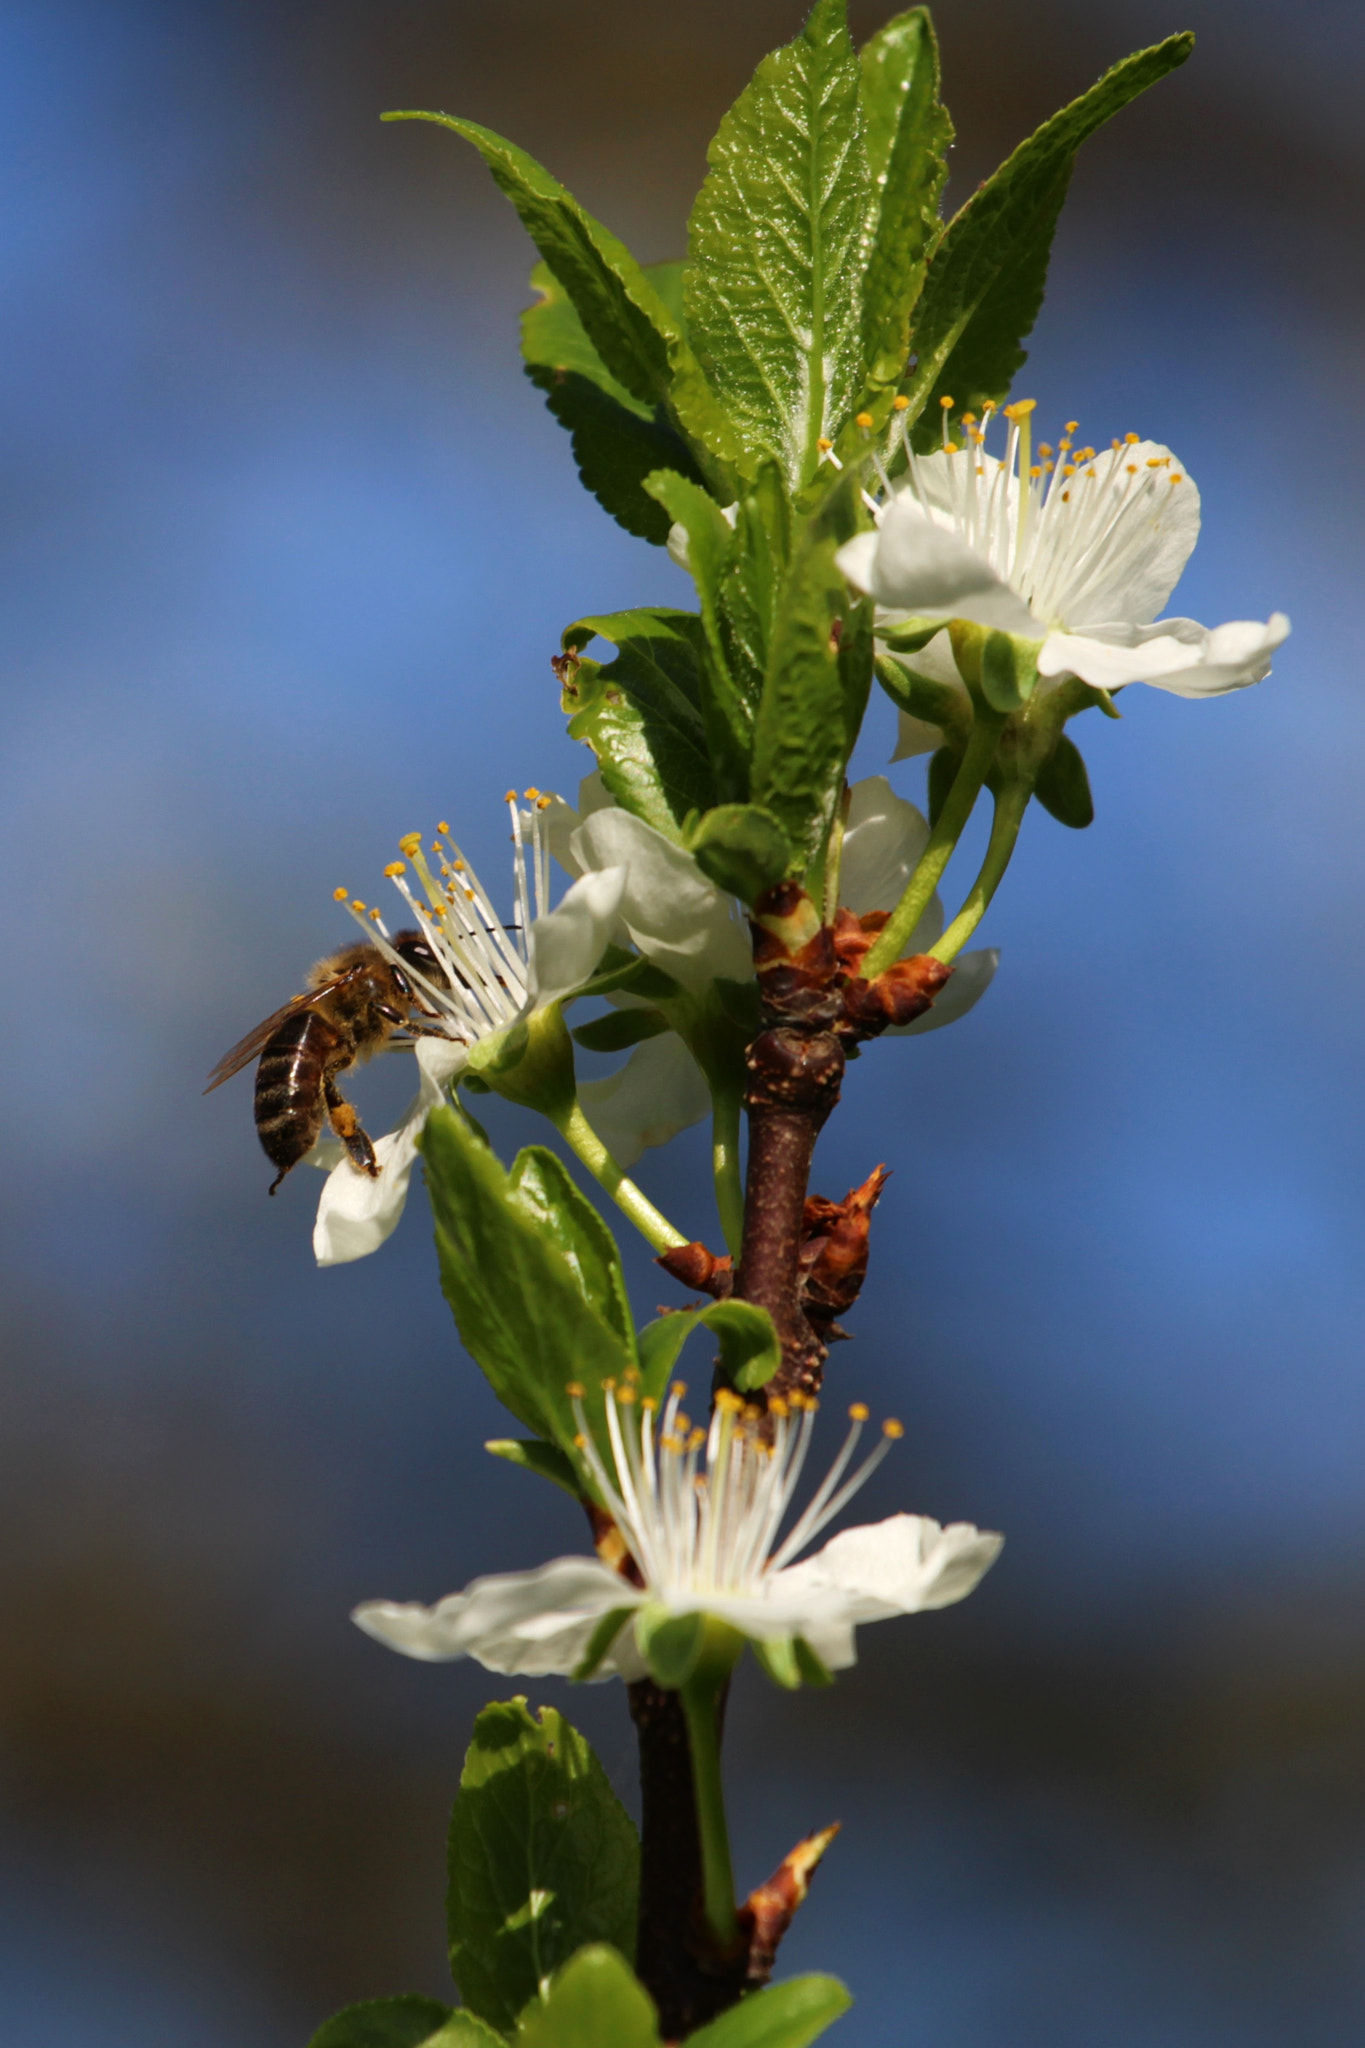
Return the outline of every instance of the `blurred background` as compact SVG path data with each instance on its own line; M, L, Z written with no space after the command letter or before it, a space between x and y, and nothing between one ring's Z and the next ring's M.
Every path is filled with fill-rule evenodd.
M506 872L505 786L572 787L590 761L564 738L548 659L567 620L637 602L691 602L678 571L595 508L515 354L531 249L473 154L439 131L378 126L383 107L444 106L512 133L649 259L678 255L708 136L761 53L797 28L798 0L9 0L0 8L3 296L0 807L7 959L3 1226L0 2038L32 2048L299 2048L329 2009L399 1988L443 1993L443 1824L486 1674L389 1657L346 1620L360 1596L426 1597L582 1543L571 1505L482 1453L501 1416L452 1335L421 1195L381 1256L318 1274L308 1251L317 1180L300 1171L269 1204L246 1078L201 1100L212 1061L351 931L330 898L339 883L370 899L399 833L448 817L499 888ZM821 1146L816 1185L836 1196L889 1157L870 1282L834 1383L908 1425L857 1517L908 1507L1005 1529L1004 1560L965 1607L864 1635L864 1663L829 1696L738 1686L730 1754L741 1880L757 1882L799 1834L838 1815L847 1826L784 1953L784 1966L837 1969L857 1993L843 2048L1343 2048L1365 2032L1365 1449L1362 1064L1365 698L1360 650L1365 19L1349 0L943 0L955 204L1026 132L1127 49L1192 24L1196 59L1084 150L1023 388L1095 442L1130 428L1172 443L1203 489L1206 529L1177 608L1210 622L1288 609L1296 630L1263 688L1203 705L1133 689L1118 724L1082 722L1098 817L1084 836L1035 816L987 930L1003 965L982 1007L951 1031L868 1051ZM628 1799L634 1746L618 1689L538 1689L581 1721ZM712 1234L701 1142L670 1153L667 1205L686 1229ZM373 1129L409 1092L397 1059L355 1089ZM632 1252L640 1314L677 1293ZM891 752L888 706L870 721L864 773ZM498 1144L523 1143L530 1121L493 1105ZM918 799L922 763L891 772Z

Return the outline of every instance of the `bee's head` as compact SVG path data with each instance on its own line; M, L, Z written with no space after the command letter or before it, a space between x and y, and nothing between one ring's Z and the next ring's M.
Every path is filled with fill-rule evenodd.
M407 929L395 933L391 944L401 959L437 987L448 986L447 974L426 939L419 931ZM405 986L405 992L411 994L411 989Z

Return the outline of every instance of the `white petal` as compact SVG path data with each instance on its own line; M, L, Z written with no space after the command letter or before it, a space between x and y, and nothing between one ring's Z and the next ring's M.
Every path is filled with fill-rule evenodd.
M887 1028L885 1037L919 1035L955 1022L969 1012L988 988L998 965L999 949L979 949L961 955L956 962L953 975L930 1009L908 1025Z
M1210 631L1191 619L1168 619L1144 626L1110 623L1092 628L1090 634L1049 634L1037 663L1041 675L1073 674L1096 687L1114 689L1139 680L1182 696L1218 695L1262 680L1270 672L1271 658L1290 630L1287 616L1276 612L1268 622L1234 621Z
M1201 520L1200 493L1165 445L1144 440L1132 446L1123 459L1141 469L1165 461L1167 468L1151 472L1157 480L1150 496L1132 505L1126 518L1119 520L1126 544L1109 548L1111 567L1095 580L1081 582L1078 602L1061 592L1060 611L1071 628L1089 630L1102 621L1120 619L1144 625L1153 619L1172 593L1198 538ZM1126 492L1129 478L1122 469L1110 490L1115 500ZM1109 459L1103 455L1093 465L1102 480ZM1168 482L1173 471L1182 474L1179 485ZM1083 558L1077 570L1082 580L1087 576ZM1088 489L1104 489L1102 481Z
M420 1132L432 1107L442 1100L446 1086L467 1065L468 1049L444 1038L421 1038L415 1049L420 1086L396 1130L375 1142L375 1154L381 1171L375 1178L357 1169L345 1155L329 1176L322 1190L313 1236L313 1247L318 1265L325 1266L349 1262L374 1252L391 1235L404 1210Z
M381 1601L363 1602L352 1617L365 1632L403 1654L426 1661L448 1661L468 1655L491 1670L510 1675L569 1675L581 1662L599 1620L611 1610L639 1605L644 1595L594 1558L561 1557L531 1572L485 1577L430 1607ZM597 1674L605 1677L622 1669L634 1677L644 1670L628 1634Z
M586 874L570 888L556 909L533 922L529 935L532 985L538 1007L560 999L590 979L617 925L626 878L624 867L603 867L601 872Z
M864 544L869 536L859 536L839 550L835 561L851 583L871 594L880 605L924 616L961 617L1013 632L1033 633L1038 630L1030 612L986 560L953 531L925 515L908 495L895 496L884 512L871 551Z
M837 1590L847 1601L851 1620L862 1622L946 1606L967 1596L999 1554L1004 1538L960 1522L945 1528L930 1518L899 1513L878 1524L860 1526L840 1532L814 1556L775 1575L778 1582L788 1582L793 1594Z
M580 1083L577 1094L590 1123L619 1166L630 1168L646 1149L661 1145L711 1112L711 1098L707 1084L695 1060L674 1032L667 1032L638 1044L623 1067L605 1079Z
M574 855L588 871L620 863L627 872L620 913L635 943L646 956L689 988L699 988L715 978L747 979L752 973L751 943L730 899L707 880L691 855L643 821L618 808L603 809L586 818L571 842Z
M840 900L857 914L894 909L927 842L930 827L917 807L897 795L884 775L862 779L852 787L840 863Z
M944 737L942 729L897 708L897 743L890 760L894 762L936 751L943 743Z

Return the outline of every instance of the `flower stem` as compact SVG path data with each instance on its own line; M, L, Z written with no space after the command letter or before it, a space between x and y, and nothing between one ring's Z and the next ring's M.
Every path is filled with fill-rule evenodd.
M898 960L930 901L954 851L991 766L1005 716L978 705L972 735L940 815L895 910L862 962L860 973L864 978L873 979Z
M728 1088L713 1094L712 1159L717 1208L725 1241L733 1257L739 1258L742 1242L744 1214L744 1196L740 1165L740 1130L742 1094L739 1088Z
M1031 794L1031 785L1022 781L1011 781L996 798L991 832L982 865L960 912L931 949L931 957L947 962L952 961L980 922L1009 864Z
M657 1253L669 1250L689 1242L648 1199L633 1181L626 1176L588 1122L576 1100L568 1111L555 1119L557 1128L575 1154Z
M681 1694L688 1730L702 1862L704 1910L711 1932L722 1949L733 1943L737 1935L736 1902L721 1770L718 1713L721 1689L708 1679L683 1686Z

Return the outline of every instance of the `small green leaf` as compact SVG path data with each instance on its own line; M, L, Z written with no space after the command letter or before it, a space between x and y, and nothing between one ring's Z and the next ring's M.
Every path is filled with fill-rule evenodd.
M851 2006L852 1998L844 1986L834 1977L811 1974L755 1992L688 2037L688 2048L806 2048Z
M541 263L532 271L531 284L542 297L521 316L522 351L528 376L545 395L548 410L572 434L574 455L583 483L625 529L660 546L667 538L669 523L666 513L642 489L644 477L663 467L703 481L684 441L661 410L642 404L610 373L590 341L571 299L547 264ZM643 272L681 324L682 263L648 266Z
M667 1019L659 1011L649 1008L612 1010L574 1029L571 1034L575 1041L586 1050L608 1054L624 1050L660 1034L671 1028Z
M536 1440L504 1439L485 1441L484 1449L494 1456L544 1478L559 1486L577 1500L582 1500L582 1488L576 1469L567 1456L552 1444Z
M833 434L856 400L861 381L860 303L871 186L863 141L859 67L846 27L844 0L819 0L796 41L765 58L709 146L710 169L691 215L684 303L690 342L712 386L751 445L778 457L793 489L809 481L820 460L818 439Z
M417 1994L366 2001L352 2006L332 2017L312 2036L308 2048L422 2048L440 2033L450 2015L449 2007Z
M663 608L637 610L583 619L565 629L563 647L575 655L597 635L614 643L619 653L608 665L584 660L564 678L562 702L570 716L569 735L593 748L609 795L622 807L678 842L682 822L692 811L713 804L716 794L702 709L705 648L702 622L695 614Z
M1031 330L1042 300L1052 239L1078 149L1095 130L1138 95L1185 61L1193 46L1193 35L1180 33L1115 65L1086 93L1043 124L967 202L948 225L931 257L912 337L918 365L903 387L911 402L909 416L922 420L917 440L928 447L940 433L938 398L951 394L958 408L979 410L986 399L1003 399L1026 355L1020 343Z
M669 345L680 338L679 326L662 297L622 242L586 212L572 195L527 152L479 123L431 111L405 110L384 115L384 120L422 120L444 126L474 145L517 212L541 255L574 304L595 353L630 395L650 408L666 400L671 379Z
M1038 773L1034 788L1037 799L1055 819L1073 829L1084 829L1094 821L1094 805L1086 764L1075 744L1064 733L1059 736L1055 748Z
M625 1955L633 1955L639 1860L637 1835L589 1744L560 1714L547 1706L534 1719L523 1697L489 1706L477 1717L450 1826L448 1913L451 1969L466 2005L489 2024L508 2032L528 2009L553 2000L552 1975L585 1943L610 1942Z
M727 1299L698 1308L668 1312L637 1332L642 1392L660 1401L685 1343L696 1328L704 1325L719 1342L722 1380L740 1392L754 1392L766 1384L781 1363L781 1349L769 1311L748 1302Z
M656 2010L643 1987L619 1955L609 1948L600 1946L581 1949L556 1977L544 2002L526 2012L515 2048L660 2048Z
M730 665L724 591L735 549L735 533L715 500L686 479L670 472L659 472L647 479L646 488L687 536L689 567L700 598L706 655L702 670L701 703L717 794L722 800L744 800L748 794L748 766L753 720L753 699L745 694Z
M789 872L794 862L794 848L774 815L757 805L727 805L708 811L693 824L684 841L702 870L714 884L750 904Z
M988 703L997 710L1010 712L1021 708L1032 695L1038 681L1037 658L1041 642L1027 640L1003 631L993 630L985 635L980 654L980 684Z
M837 541L812 523L798 547L787 577L754 734L750 797L777 817L807 867L821 856L841 791L848 757L847 695L833 636L835 623L849 611L848 589L834 561Z
M874 193L872 250L864 285L863 322L865 373L872 384L893 384L902 378L909 350L910 318L924 282L929 249L940 230L938 203L947 172L946 153L953 139L952 122L939 101L939 55L928 8L916 7L890 21L861 51L862 91L867 123L867 149Z
M620 1255L615 1239L595 1208L574 1183L562 1161L548 1149L535 1145L524 1148L513 1161L508 1183L511 1198L547 1241L560 1251L585 1300L630 1348L633 1344L633 1324Z
M727 666L743 699L752 709L759 702L792 542L790 505L781 469L775 461L766 457L759 462L752 485L743 492L735 508L733 538L719 592L720 616Z
M438 1108L428 1117L421 1143L434 1218L442 1285L463 1342L503 1404L531 1431L571 1452L577 1427L565 1388L574 1379L584 1384L586 1411L599 1427L603 1416L602 1377L618 1377L635 1361L634 1344L620 1333L619 1276L601 1239L611 1239L597 1218L601 1238L575 1224L582 1214L569 1206L550 1218L526 1176L515 1186L494 1154L455 1109Z

